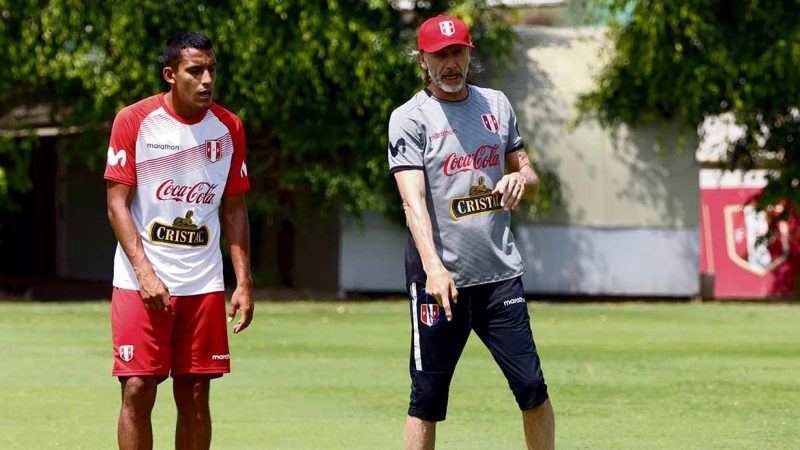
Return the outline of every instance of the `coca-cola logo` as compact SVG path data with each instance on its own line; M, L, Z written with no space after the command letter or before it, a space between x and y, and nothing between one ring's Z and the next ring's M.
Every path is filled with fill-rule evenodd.
M167 201L184 202L192 204L213 204L215 197L214 189L219 185L202 181L192 185L183 185L177 184L171 179L161 184L156 191L156 196L158 200Z
M480 147L472 154L460 155L454 152L449 155L445 161L443 169L445 175L449 177L459 173L483 169L490 167L496 167L500 165L499 144L492 145L484 145Z

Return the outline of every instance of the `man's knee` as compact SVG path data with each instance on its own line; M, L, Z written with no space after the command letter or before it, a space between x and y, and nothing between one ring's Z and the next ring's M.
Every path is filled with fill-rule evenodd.
M175 377L173 381L173 391L177 409L180 414L188 414L195 416L208 415L209 409L210 378L204 376L184 375Z
M411 397L408 415L427 421L435 422L445 420L449 395L449 387L453 374L437 372L427 372L417 371L413 373L412 384Z
M541 378L532 378L523 381L517 382L511 385L511 389L519 406L520 410L534 409L540 406L549 398L547 390L547 386Z
M153 406L155 401L157 391L158 381L155 377L126 377L120 379L122 387L122 407L138 413L149 413Z

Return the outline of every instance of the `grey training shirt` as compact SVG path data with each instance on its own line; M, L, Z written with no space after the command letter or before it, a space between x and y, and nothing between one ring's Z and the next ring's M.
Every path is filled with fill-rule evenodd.
M424 170L426 185L426 202L431 220L435 247L444 265L451 274L457 287L465 287L510 279L523 274L523 266L510 229L510 213L502 210L499 196L492 196L491 192L505 173L505 154L524 148L517 127L516 117L506 96L500 91L467 85L468 95L464 100L452 102L438 99L426 89L419 92L407 102L393 111L390 119L388 159L392 173L402 170ZM425 276L410 232L406 258L407 283L424 280Z

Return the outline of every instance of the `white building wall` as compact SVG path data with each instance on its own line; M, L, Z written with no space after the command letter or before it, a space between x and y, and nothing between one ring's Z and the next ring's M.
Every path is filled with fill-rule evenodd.
M649 296L693 296L698 294L698 281L699 237L697 229L643 228L599 228L575 226L529 224L516 227L514 231L516 242L525 262L524 286L527 294ZM367 212L360 223L347 219L343 220L340 247L340 288L345 291L372 292L402 292L404 288L404 254L407 236L405 228L389 221L379 213Z

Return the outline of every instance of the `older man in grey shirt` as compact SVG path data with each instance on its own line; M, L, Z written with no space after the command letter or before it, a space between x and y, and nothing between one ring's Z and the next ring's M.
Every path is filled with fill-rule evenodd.
M423 23L418 34L419 62L427 87L394 111L390 118L388 160L402 198L410 231L406 259L407 285L411 301L412 337L410 369L412 381L410 404L405 429L405 449L434 449L436 422L445 420L450 382L461 353L472 329L483 340L502 370L522 412L526 441L529 449L552 449L554 445L554 418L530 325L521 279L524 269L510 229L510 212L523 197L536 195L540 183L524 149L513 109L503 92L465 84L472 46L467 26L456 17L438 16Z

